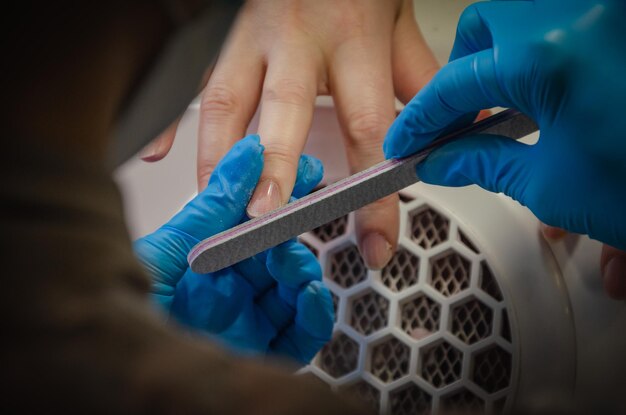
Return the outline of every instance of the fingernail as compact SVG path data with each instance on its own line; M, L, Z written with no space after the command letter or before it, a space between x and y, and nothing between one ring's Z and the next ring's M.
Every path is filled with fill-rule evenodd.
M247 215L252 218L257 217L274 210L278 208L282 205L282 199L280 193L280 189L277 183L270 179L266 179L258 184L250 202L247 208Z
M382 269L389 261L393 255L392 246L381 234L376 233L372 233L365 238L362 244L363 253L363 257L366 264L370 269L377 270Z
M158 139L157 141L150 143L141 150L139 156L143 161L153 161L160 147L160 142Z
M604 286L609 296L614 299L626 299L626 257L622 256L616 256L605 265L603 272Z

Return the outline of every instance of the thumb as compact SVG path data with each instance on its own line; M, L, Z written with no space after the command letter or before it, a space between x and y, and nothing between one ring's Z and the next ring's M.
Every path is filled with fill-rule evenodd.
M524 204L527 197L525 191L531 176L530 172L532 163L528 163L531 146L526 145L507 137L492 135L479 135L460 139L435 150L421 163L416 168L417 174L421 180L427 183L445 186L457 187L475 184L487 190L494 192L501 192Z
M263 165L263 147L260 143L259 136L252 135L238 141L219 163L211 176L207 187L201 192L164 226L174 228L180 232L186 234L197 242L237 225L244 218L245 208L260 176Z
M150 274L158 280L159 286L153 288L153 292L169 295L188 267L187 254L194 245L202 240L238 224L244 216L246 206L260 176L263 165L263 149L258 136L248 136L238 142L220 162L211 177L208 186L166 224L153 233L135 241L134 249L139 259Z

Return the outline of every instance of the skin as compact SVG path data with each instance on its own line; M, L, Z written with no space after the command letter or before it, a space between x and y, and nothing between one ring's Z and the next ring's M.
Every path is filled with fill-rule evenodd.
M412 0L358 0L347 2L331 0L279 0L275 1L251 0L246 3L212 72L202 94L198 142L198 187L203 188L218 161L234 143L244 135L251 118L260 104L260 123L258 132L265 147L266 165L255 194L255 198L270 194L271 203L251 201L248 210L249 216L257 216L288 202L294 182L298 158L304 147L311 124L316 95L332 95L337 108L351 173L360 171L383 160L382 143L385 133L395 116L395 97L404 102L410 100L438 69L438 64L425 43L414 18ZM360 250L369 268L380 269L389 261L395 249L399 224L397 195L392 195L356 212L356 231ZM144 152L144 161L155 161L165 157L173 142L175 131L174 125Z

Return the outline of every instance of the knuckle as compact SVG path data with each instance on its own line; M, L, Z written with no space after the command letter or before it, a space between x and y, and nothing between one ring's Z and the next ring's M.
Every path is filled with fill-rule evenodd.
M217 117L227 115L231 115L237 112L240 106L240 100L236 93L228 86L224 84L209 84L203 94L201 104L201 109L202 115L206 115L212 117Z
M384 116L381 111L374 109L362 109L351 114L347 119L347 128L349 144L353 147L365 147L370 148L374 146L379 146L391 122L389 118Z
M299 106L312 105L314 98L314 94L311 89L304 83L298 80L288 79L283 79L273 82L264 88L263 93L264 100L270 102L293 105Z
M297 170L299 159L299 155L298 151L288 144L275 142L265 143L264 157L267 164L280 166L280 168L286 168L287 171L296 172Z
M362 5L356 4L354 0L348 1L335 2L330 10L328 10L327 17L329 24L334 28L335 34L340 41L362 33L364 24L364 16L362 12Z

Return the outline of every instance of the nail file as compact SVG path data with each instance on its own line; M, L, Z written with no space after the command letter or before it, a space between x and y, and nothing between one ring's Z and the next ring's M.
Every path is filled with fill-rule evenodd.
M431 145L419 152L406 158L386 160L368 169L339 181L273 211L199 242L188 255L188 262L195 273L207 273L216 271L236 263L335 219L413 184L419 181L415 166L436 148L444 144L468 135L479 134L495 134L517 139L521 138L538 130L537 126L529 117L515 110L506 110L479 122L470 125L435 140Z

